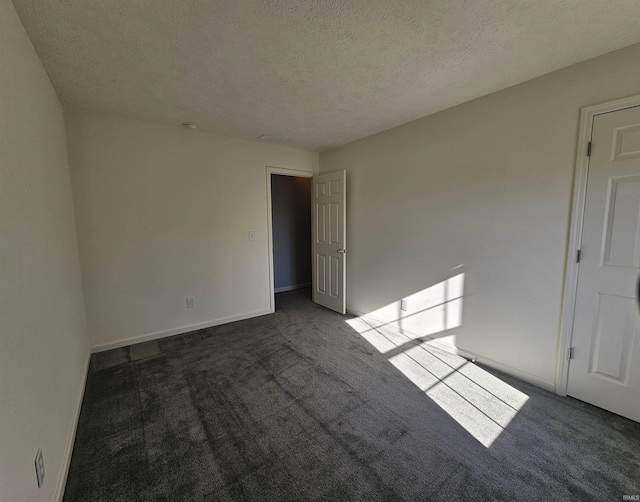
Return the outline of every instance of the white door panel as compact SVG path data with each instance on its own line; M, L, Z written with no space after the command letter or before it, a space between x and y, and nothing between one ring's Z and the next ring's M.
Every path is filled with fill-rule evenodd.
M343 314L346 313L346 300L345 296L346 284L346 171L333 172L314 177L312 187L312 230L313 240L312 245L313 263L313 301L319 304Z
M589 165L573 333L572 337L573 357L569 366L568 394L640 422L640 324L636 296L636 289L640 265L640 107L594 116L592 136L592 153Z

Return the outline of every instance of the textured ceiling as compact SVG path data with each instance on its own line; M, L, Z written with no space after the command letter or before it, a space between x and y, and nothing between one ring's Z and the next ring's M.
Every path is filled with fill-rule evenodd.
M13 0L62 102L170 124L192 121L211 132L254 139L263 134L273 142L318 150L352 141L552 71L640 41L640 1L634 0L137 0Z

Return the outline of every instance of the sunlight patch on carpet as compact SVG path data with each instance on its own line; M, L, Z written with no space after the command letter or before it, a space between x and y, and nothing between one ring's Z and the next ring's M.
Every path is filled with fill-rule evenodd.
M462 357L433 346L429 340L421 342L414 337L401 332L396 326L376 324L365 316L345 321L379 352L388 355L388 360L410 381L420 389L478 441L488 449L513 419L528 400L528 396L471 362Z

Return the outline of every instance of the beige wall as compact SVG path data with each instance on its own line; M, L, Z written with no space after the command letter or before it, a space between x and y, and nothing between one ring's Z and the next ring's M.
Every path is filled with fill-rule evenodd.
M640 93L640 44L565 69L321 154L321 173L346 168L348 191L348 308L365 314L463 272L464 278L462 326L437 334L442 340L541 385L552 388L556 375L556 363L579 113L580 107ZM390 321L399 314L394 305L384 313Z
M66 472L68 448L71 442L88 359L86 328L62 107L44 70L9 0L0 0L0 177L0 501L52 501ZM46 472L43 487L37 488L34 460L38 448L42 449Z
M66 119L87 314L92 347L100 349L234 319L268 313L270 307L267 232L266 165L314 172L318 167L318 154L259 142L236 139L96 112L67 108ZM186 309L186 297L195 297L195 309ZM248 241L248 231L255 231L255 241Z

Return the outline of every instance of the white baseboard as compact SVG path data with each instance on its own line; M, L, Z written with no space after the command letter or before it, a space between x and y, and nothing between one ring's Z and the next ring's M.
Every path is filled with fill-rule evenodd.
M471 352L457 346L453 346L439 342L437 337L424 336L399 327L395 325L391 325L381 320L353 309L347 309L348 313L355 316L368 318L379 324L389 328L394 329L412 338L419 337L423 339L428 339L429 343L442 350L459 355L468 359L474 359L480 363L531 384L554 393L556 392L556 383L550 382L516 368L483 356L479 354Z
M311 286L311 283L306 283L302 284L294 285L290 286L286 286L277 288L274 289L274 293L278 293L299 289L306 288Z
M356 317L363 317L367 315L363 312L358 311L353 309L347 308L346 311L348 312L346 313Z
M140 335L104 344L96 345L91 348L91 352L95 353L122 347L175 335L189 332L251 318L273 313L274 309L266 309L260 311L228 317L197 324L180 327L164 331L155 332L150 334Z
M497 370L526 382L554 393L556 388L555 384L523 371L519 369L480 355L472 353L460 348L441 343L434 339L430 343L443 350L454 353L468 359L474 359L481 364Z
M77 394L72 423L68 436L62 463L62 467L56 488L54 501L62 502L66 485L76 434L80 414L83 400L90 362L90 353L87 353L86 361L78 394Z

